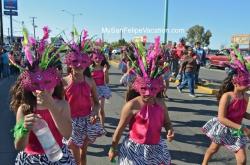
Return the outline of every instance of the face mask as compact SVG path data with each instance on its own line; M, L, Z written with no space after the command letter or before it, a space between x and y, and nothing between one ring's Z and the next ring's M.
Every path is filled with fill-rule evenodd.
M21 84L23 87L24 88L29 91L33 91L37 90L44 91L44 90L49 91L56 87L60 80L60 76L58 74L57 70L54 68L49 68L51 69L43 70L45 71L39 70L35 72L26 71L21 74Z
M66 57L65 62L68 66L73 67L75 67L83 69L87 68L91 63L90 58L89 59L88 55L83 54L74 52L70 52Z
M160 78L151 80L152 79L140 77L138 76L135 80L132 86L132 88L136 90L138 92L139 92L141 96L150 96L155 97L162 89L163 91L164 86L163 84L163 80L161 79Z

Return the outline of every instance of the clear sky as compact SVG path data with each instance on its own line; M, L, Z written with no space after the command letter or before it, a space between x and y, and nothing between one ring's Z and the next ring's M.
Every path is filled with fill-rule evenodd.
M36 31L41 38L43 25L48 25L52 31L52 35L58 34L60 31L65 30L68 35L72 27L72 17L71 15L61 11L63 9L75 14L75 24L78 30L85 28L89 31L90 35L96 35L101 38L102 30L106 27L113 31L118 29L118 33L104 33L104 39L107 41L114 41L120 39L119 27L127 31L123 33L123 37L127 40L131 40L133 37L145 35L142 33L129 33L129 30L142 30L147 28L153 30L161 28L164 28L164 8L165 0L18 0L18 16L15 16L13 21L14 35L21 35L21 21L24 21L25 25L29 30L31 35L33 33L31 17L36 16L35 22L38 27ZM250 0L169 0L168 25L169 29L184 29L185 31L190 27L197 24L201 25L210 30L213 34L210 46L212 48L219 48L221 44L226 45L230 44L230 38L232 34L250 34L250 14L249 10L250 4ZM180 37L184 36L187 34L185 33L168 33L168 39L174 41L178 41ZM4 34L8 35L9 20L9 16L4 16ZM164 33L146 33L149 41L153 40L154 36L160 35L163 41ZM82 13L82 15L77 15L77 13Z

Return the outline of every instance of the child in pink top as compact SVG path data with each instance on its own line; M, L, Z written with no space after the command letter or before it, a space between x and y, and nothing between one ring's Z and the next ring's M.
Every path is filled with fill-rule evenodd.
M104 128L105 117L105 113L104 109L105 99L109 99L112 95L111 96L111 91L109 87L107 85L109 82L109 74L108 72L110 67L105 57L100 51L96 50L94 51L96 52L92 53L92 61L93 61L91 74L96 84L97 92L99 100L100 105L101 107L99 113L100 120Z
M137 58L136 64L134 62L136 77L132 84L132 88L128 91L127 102L122 109L120 120L113 136L112 145L109 151L109 158L112 162L116 156L119 155L119 164L122 165L170 165L171 161L171 157L165 141L161 137L161 130L164 126L168 134L166 136L169 141L172 141L174 137L174 133L171 122L169 118L168 111L163 99L158 97L164 88L162 76L166 71L166 65L159 65L159 48L160 44L159 38L156 38L154 49L148 54L145 55L139 54L146 51L145 47L140 43L136 43L137 47L134 48ZM129 135L123 141L119 150L119 154L117 147L122 134L122 133L129 123ZM140 48L140 52L139 51L138 47ZM147 61L147 63L143 62Z
M45 45L49 30L46 26L44 29L44 36L40 43L40 47L36 47L36 41L30 37L28 41L27 30L25 29L23 45L25 50L25 54L28 61L28 69L17 65L13 59L9 59L13 64L23 71L14 85L11 90L11 100L10 107L16 114L16 125L14 129L15 144L15 148L22 151L18 153L15 163L17 165L25 165L34 164L38 165L42 164L61 165L75 165L75 162L71 153L67 146L62 143L63 138L69 139L72 131L70 112L69 105L63 98L63 89L60 77L56 68L56 61L58 60L50 50L51 50L52 45ZM48 159L41 145L33 131L34 125L39 119L43 119L47 123L50 130L56 141L61 148L63 155L58 161L54 162ZM32 55L31 48L36 50L36 54ZM49 53L52 56L48 56Z
M231 151L235 153L237 164L246 164L246 155L245 146L248 141L249 143L250 130L242 124L243 117L250 120L250 114L246 112L249 99L246 93L250 86L250 75L244 63L240 62L240 55L234 47L234 51L231 52L232 59L235 59L231 65L231 71L227 78L224 81L221 87L217 98L219 102L218 116L210 120L203 126L202 130L212 141L204 156L203 160L202 165L207 165L212 156L217 152L220 146L224 146Z
M70 50L66 55L65 62L69 69L69 75L63 78L63 82L65 91L65 98L69 103L71 109L72 125L72 135L69 141L65 141L69 146L70 150L71 149L77 164L85 165L87 162L86 158L87 150L88 145L96 140L96 138L101 136L105 133L101 124L97 116L100 107L98 101L96 90L96 86L94 80L91 78L89 66L91 62L90 58L86 52L84 48L88 47L89 42L86 38L86 36L83 36L82 44L79 44L74 42L69 45ZM83 33L87 36L86 32ZM92 104L92 100L93 98L93 106Z

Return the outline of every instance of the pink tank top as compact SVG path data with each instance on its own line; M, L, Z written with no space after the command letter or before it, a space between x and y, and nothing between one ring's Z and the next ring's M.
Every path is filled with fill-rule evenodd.
M39 114L47 123L55 139L59 145L61 148L63 144L62 141L62 136L56 126L49 111L50 110L35 110L34 112L35 114ZM44 154L44 151L42 147L35 134L31 131L29 135L29 138L27 146L25 148L25 152L29 154Z
M97 86L105 85L104 78L104 74L103 70L94 70L91 75L92 75L92 77L94 80Z
M91 112L91 91L90 87L86 81L83 81L78 83L72 82L69 86L65 91L65 98L69 103L71 110L71 118L80 117L88 116Z
M231 102L228 107L227 111L227 115L226 117L230 120L236 123L241 124L242 121L244 117L245 113L247 109L247 105L248 103L245 98L240 99L236 98L233 98Z
M145 105L132 119L130 123L130 128L129 137L134 141L141 144L150 144L150 145L159 143L160 139L161 130L164 124L165 115L164 110L160 105L156 104L152 105Z

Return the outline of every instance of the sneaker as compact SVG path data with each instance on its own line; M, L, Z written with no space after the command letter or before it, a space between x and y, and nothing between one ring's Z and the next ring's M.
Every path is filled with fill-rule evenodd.
M182 93L182 91L178 86L176 87L179 93Z
M193 94L189 94L190 97L196 98L197 97Z

